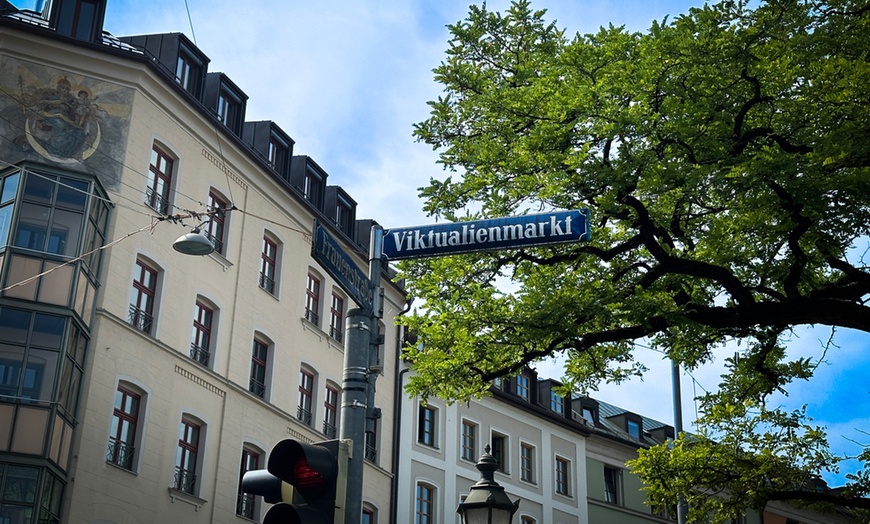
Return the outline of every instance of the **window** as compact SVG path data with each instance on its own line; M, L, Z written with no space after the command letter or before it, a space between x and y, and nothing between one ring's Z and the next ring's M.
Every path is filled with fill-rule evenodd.
M435 524L434 504L435 498L435 488L427 484L422 483L418 483L416 487L415 506L415 524Z
M37 521L34 517L39 514L39 524L56 524L61 522L59 517L61 501L63 497L63 483L46 468L9 464L0 465L0 484L5 487L0 494L0 511L2 511L2 521L5 524L29 523ZM43 479L45 485L39 489L40 475Z
M190 358L207 367L210 365L212 329L215 316L215 308L205 303L201 298L196 301L195 307L190 354Z
M149 335L153 333L154 309L157 285L158 270L140 258L136 262L133 282L130 295L129 315L128 320L135 328Z
M585 420L594 425L595 421L594 416L594 411L592 408L584 406L582 409L582 416Z
M109 439L106 461L128 470L133 470L133 464L136 448L135 448L141 401L141 395L120 383L115 393L114 410Z
M258 338L254 338L253 345L251 365L249 389L253 394L261 398L265 398L269 345L268 343Z
M219 195L215 191L210 191L208 201L208 209L211 215L207 228L207 234L214 245L216 252L225 256L225 226L227 202Z
M182 48L179 51L176 67L176 80L184 89L195 97L199 98L202 79L202 63L194 58L186 49Z
M418 416L418 442L427 446L436 447L436 432L437 410L433 406L420 404Z
M337 437L338 411L339 395L338 387L328 383L325 390L324 407L323 433L330 439Z
M255 449L245 446L242 451L239 479L239 488L237 496L237 501L236 514L249 519L254 520L256 516L256 504L255 495L242 492L242 478L246 472L259 469L260 459L260 453Z
M320 289L321 284L319 279L314 274L309 272L307 276L306 291L305 318L312 323L319 326L319 311Z
M380 419L375 419L372 424L371 431L365 431L365 460L366 460L376 465L378 457L378 433L379 435L378 427Z
M297 418L305 424L310 426L312 422L313 390L314 392L314 374L308 370L300 369L299 396L297 412Z
M152 148L146 191L146 199L145 203L150 207L162 215L168 214L170 209L170 202L169 198L173 173L174 160L170 155L155 143Z
M56 30L58 34L86 41L95 41L103 28L101 22L105 8L105 4L97 0L68 0L63 2L59 2L57 7Z
M344 322L344 298L333 291L330 310L330 317L329 336L340 342L342 341Z
M376 514L375 510L369 507L364 506L362 512L361 524L376 524Z
M268 161L270 165L281 177L286 179L288 173L290 154L290 145L285 141L273 133L269 138L268 153Z
M354 215L352 206L342 198L339 195L336 207L336 224L342 231L351 236L353 235Z
M84 229L85 210L90 184L82 180L28 171L25 179L23 196L20 208L14 245L34 251L57 254L71 257L78 256L82 233Z
M639 421L631 419L626 419L626 431L632 438L640 440L641 436L641 424Z
M556 457L555 466L555 490L558 495L571 496L570 487L570 462L566 459L560 457Z
M473 462L477 460L476 442L477 438L477 425L464 419L462 423L461 450L461 458Z
M529 444L522 443L520 449L520 464L521 470L520 472L521 480L532 483L535 483L535 447Z
M217 115L219 120L227 127L232 130L236 131L239 122L241 110L241 103L237 96L222 88L218 98Z
M8 241L12 222L12 218L20 180L20 171L16 171L0 179L0 210L0 247L6 246Z
M195 494L196 486L198 457L198 452L200 444L201 425L186 417L181 420L176 458L174 482L172 488L190 494Z
M604 469L605 501L615 504L622 504L621 472L620 468L616 468L605 466Z
M537 522L535 518L531 516L527 515L523 515L520 519L520 523L523 524L536 524Z
M516 382L516 394L522 398L528 401L530 397L529 381L529 377L521 375L518 375Z
M264 234L262 247L261 260L260 278L259 287L273 295L276 295L276 273L278 246L276 242Z
M561 415L564 415L564 397L558 394L551 390L550 395L550 407L552 411Z
M319 209L321 209L323 204L324 184L324 178L313 170L307 168L305 176L303 188L303 194L305 198Z
M507 436L496 433L492 433L491 440L492 452L491 454L498 465L498 470L504 473L508 473L507 448Z

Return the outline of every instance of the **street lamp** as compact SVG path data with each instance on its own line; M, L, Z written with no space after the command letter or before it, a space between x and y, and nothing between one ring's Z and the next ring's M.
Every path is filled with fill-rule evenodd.
M498 469L498 463L490 453L491 447L487 445L484 453L477 462L476 467L481 472L481 479L471 487L469 495L459 505L456 512L460 514L463 524L511 524L513 515L517 511L520 501L511 502L505 493L503 487L494 481L494 471Z
M199 228L194 228L191 232L181 236L173 243L173 248L177 251L184 254L201 256L210 254L215 251L215 247L209 238L201 232Z

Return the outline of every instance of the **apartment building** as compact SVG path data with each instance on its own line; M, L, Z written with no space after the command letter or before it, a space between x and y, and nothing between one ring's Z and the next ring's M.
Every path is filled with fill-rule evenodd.
M311 256L312 228L316 219L360 267L366 268L371 220L357 221L355 202L312 157L294 154L295 141L273 121L245 122L247 94L227 76L213 69L209 57L181 33L116 37L102 29L107 0L54 0L40 13L4 5L0 19L0 300L0 523L236 522L258 520L264 511L262 500L239 492L242 472L263 467L271 446L284 437L316 442L339 435L345 320L354 300ZM392 451L396 446L392 409L384 409L366 440L364 511L368 522L386 522L392 495ZM371 352L371 374L380 381L373 407L392 407L399 335L393 318L407 307L403 290L382 274L386 312L380 326L385 342ZM194 230L208 236L216 251L195 257L173 250L175 239Z

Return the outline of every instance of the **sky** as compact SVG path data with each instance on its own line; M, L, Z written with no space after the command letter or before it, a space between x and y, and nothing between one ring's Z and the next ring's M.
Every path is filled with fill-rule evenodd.
M291 0L149 0L109 0L104 29L117 36L182 31L210 58L209 71L226 73L248 96L246 121L273 120L295 140L294 154L311 156L329 175L329 184L341 185L358 202L357 218L373 218L386 228L410 226L435 222L423 212L417 189L444 175L430 146L414 141L413 124L427 119L429 108L426 103L441 94L431 72L445 57L449 33L446 26L467 18L469 0L322 0L318 2ZM855 455L870 438L870 335L841 329L833 339L838 346L828 351L812 382L794 385L788 397L780 397L781 405L791 410L805 405L816 423L826 426L831 447L840 454ZM653 20L671 19L702 2L685 0L533 0L532 8L548 10L545 17L570 33L590 33L610 24L645 32ZM671 366L660 354L639 348L650 370L644 379L617 386L605 385L591 396L663 422L674 425ZM709 366L681 374L683 424L688 430L697 413L694 397L717 387L723 359L734 351L726 349ZM823 345L831 335L830 328L799 329L790 344L790 355L821 359ZM541 377L561 378L558 361L538 365ZM843 484L845 474L856 468L851 462L837 475L825 476L831 485ZM489 0L488 9L504 11L510 3L506 0ZM18 0L19 7L33 7Z

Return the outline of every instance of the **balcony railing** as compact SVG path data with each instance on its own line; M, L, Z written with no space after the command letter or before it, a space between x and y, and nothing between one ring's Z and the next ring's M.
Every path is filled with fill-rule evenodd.
M137 329L145 333L150 335L154 318L149 314L131 304L129 309L128 322Z
M334 424L324 421L323 426L323 433L330 439L336 438L337 432L337 428Z
M169 213L169 201L163 196L159 194L149 187L146 191L146 197L145 204L164 216Z
M311 410L307 409L302 406L298 406L297 411L297 419L307 425L311 426L312 415Z
M271 294L275 295L275 281L271 278L263 273L260 273L259 286L263 289Z
M264 398L265 392L265 384L251 377L249 385L249 389L252 393L261 398Z
M120 441L110 436L107 453L106 460L111 463L128 470L132 470L132 464L134 453L134 447L128 443Z
M316 325L319 325L319 315L314 311L308 308L306 308L305 313L305 319L312 323Z
M195 343L191 343L190 352L190 358L198 362L204 366L208 367L210 355L208 349L199 347Z
M374 447L366 444L365 449L364 459L376 465L377 453L377 449Z
M329 336L341 343L343 339L343 331L341 327L337 326L330 326L329 331Z
M251 494L241 493L238 496L237 503L236 514L243 517L253 520L255 519L255 495Z
M191 471L176 467L172 488L190 494L194 494L196 475Z

